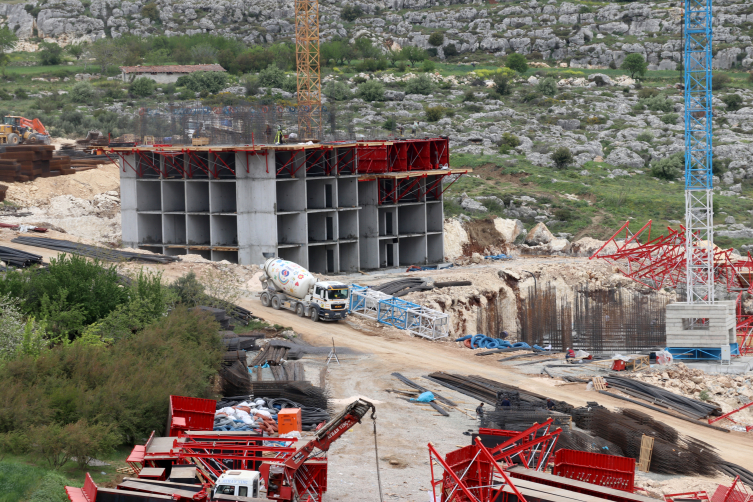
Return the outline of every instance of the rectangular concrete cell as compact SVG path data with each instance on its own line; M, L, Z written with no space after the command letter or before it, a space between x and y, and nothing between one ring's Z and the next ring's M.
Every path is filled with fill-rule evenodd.
M186 205L185 202L185 182L181 180L182 181L162 181L162 212L185 212Z
M210 260L212 255L210 250L199 250L188 248L188 254L193 254L198 255L205 259Z
M306 217L305 213L294 213L290 214L277 215L277 232L279 244L305 244L307 241L306 226Z
M238 252L234 251L225 251L211 250L211 261L220 261L225 260L231 263L238 263Z
M346 178L337 178L337 185L338 207L358 207L358 181L356 177L348 177Z
M422 236L403 238L400 239L400 245L399 264L402 266L417 265L427 264L427 260L426 235Z
M329 245L308 245L309 263L309 271L316 273L335 273L338 269L338 249L336 244Z
M378 209L379 223L379 236L398 236L398 212L396 207L381 207Z
M398 233L401 235L422 233L426 233L426 208L424 204L415 205L399 206L398 209L397 219L398 223Z
M397 238L390 238L386 239L379 239L379 268L390 268L398 265L399 251L399 244Z
M193 215L189 214L186 218L187 232L187 243L190 245L210 245L210 219L208 215Z
M138 224L139 228L138 235L138 242L140 245L147 244L162 244L162 214L138 214Z
M182 247L165 247L163 253L168 256L180 256L188 254L188 252L186 248Z
M337 212L339 221L338 223L339 235L339 239L358 239L358 213L355 209L349 211L341 211Z
M137 186L137 207L139 212L158 211L162 211L161 192L161 181L157 180L138 180L136 184Z
M235 173L236 171L236 156L234 152L217 152L212 154L211 158L213 178L220 179L232 179L236 177Z
M379 259L379 243L378 238L379 234L377 200L377 185L376 181L357 182L358 195L358 199L361 209L358 210L360 268L366 270L379 268L380 264Z
M236 188L236 181L212 181L209 185L210 209L212 213L237 213Z
M237 220L236 216L224 215L210 215L211 235L211 246L238 246L238 237Z
M306 189L307 209L318 209L333 208L337 207L337 199L336 186L337 182L335 178L321 178L317 179L307 179L306 184Z
M306 207L306 198L305 194L306 186L304 180L290 179L292 180L278 181L276 184L276 212L304 211Z
M443 207L441 202L430 202L426 204L426 232L443 232Z
M277 252L277 256L282 259L295 262L301 265L301 266L308 267L308 257L307 250L305 246L297 246L295 247L288 247L278 248Z
M308 239L310 243L332 241L337 239L337 212L333 211L328 211L324 212L308 213Z
M186 235L186 214L162 214L162 221L163 229L162 231L164 244L187 244Z
M176 155L165 156L163 160L163 171L165 174L165 178L176 179L184 178L185 167L186 159L184 154L178 154Z
M205 181L186 181L186 212L209 212L210 208L209 201L209 182Z
M427 235L427 259L428 263L440 263L444 261L443 248L443 238L442 234L433 234L431 235Z
M339 271L347 273L356 272L359 270L358 247L358 243L354 242L350 243L339 243Z

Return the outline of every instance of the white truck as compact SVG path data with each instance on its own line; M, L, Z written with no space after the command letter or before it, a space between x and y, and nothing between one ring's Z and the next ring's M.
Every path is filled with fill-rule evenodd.
M260 294L260 299L263 306L278 309L284 308L295 312L301 317L308 317L315 322L321 320L337 320L346 318L348 312L349 290L348 285L334 281L319 281L307 270L296 263L276 258L270 258L265 263L263 268L264 272L260 278L264 291Z
M217 479L212 495L212 500L231 500L235 501L244 500L245 498L258 500L260 487L260 473L256 471L242 470L231 470L223 473Z

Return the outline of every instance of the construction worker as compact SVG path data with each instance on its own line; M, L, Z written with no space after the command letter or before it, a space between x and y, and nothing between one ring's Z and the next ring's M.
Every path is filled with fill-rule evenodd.
M566 363L570 363L569 359L574 359L575 357L575 353L573 349L569 348L567 348L566 351L566 355L565 357Z
M476 413L479 420L483 417L484 411L484 404L482 401L476 409Z
M500 406L503 408L509 408L511 407L511 403L508 397L504 397L500 403Z
M282 124L278 125L278 129L276 134L274 143L277 144L282 144L283 142L283 133Z
M415 138L418 127L418 122L414 120L411 131L412 132L412 136Z
M547 409L551 411L554 410L555 404L553 400L551 398L547 398L546 402L547 408Z

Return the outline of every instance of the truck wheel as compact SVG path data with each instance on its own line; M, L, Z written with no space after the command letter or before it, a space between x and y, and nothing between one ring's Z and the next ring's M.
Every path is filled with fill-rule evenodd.
M278 296L274 296L271 300L271 305L273 309L278 310L281 308L281 302L279 297Z
M270 300L269 295L267 292L263 292L260 296L260 298L261 302L264 307L269 307L270 303Z
M319 321L319 317L318 310L315 308L311 308L311 310L310 317L313 322L317 322Z
M304 312L304 307L302 303L298 303L296 309L296 314L300 317L304 317L305 311Z
M20 140L18 134L13 133L9 133L11 134L8 134L6 139L8 145L18 145Z

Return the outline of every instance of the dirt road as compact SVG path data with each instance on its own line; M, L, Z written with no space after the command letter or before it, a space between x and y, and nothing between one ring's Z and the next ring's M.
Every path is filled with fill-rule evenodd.
M470 442L461 432L478 425L474 419L456 413L451 419L438 418L424 410L418 410L413 424L402 420L406 413L415 411L416 405L398 401L384 389L405 387L389 375L396 371L416 379L433 371L443 371L478 375L515 385L527 390L554 397L578 406L594 401L611 408L627 406L624 401L586 391L585 385L567 384L547 378L532 377L501 366L494 357L480 357L452 342L434 342L409 336L403 332L390 327L379 327L369 322L316 323L287 311L277 311L262 307L258 300L243 300L243 305L268 322L290 327L314 345L330 345L334 339L336 346L352 348L362 353L362 357L350 356L340 366L332 369L329 379L334 398L346 398L357 394L387 402L377 406L378 414L390 422L400 423L401 431L379 432L381 447L403 457L423 456L424 462L415 469L389 470L386 477L398 486L402 480L413 489L400 490L400 500L427 500L429 472L426 442L430 441L443 453ZM753 468L753 439L750 434L735 432L723 433L646 409L640 408L644 412L686 434L707 442L717 448L724 459L749 468ZM351 452L359 459L363 453L366 465L372 465L373 439L370 426L351 430L352 436L358 436L361 449ZM466 397L422 380L422 384L454 399L464 400L466 409L472 410L477 404ZM347 500L347 494L339 492L336 473L329 500ZM342 445L338 445L332 456L333 467L343 461L336 456ZM347 450L339 453L349 456ZM403 435L406 429L412 432Z

